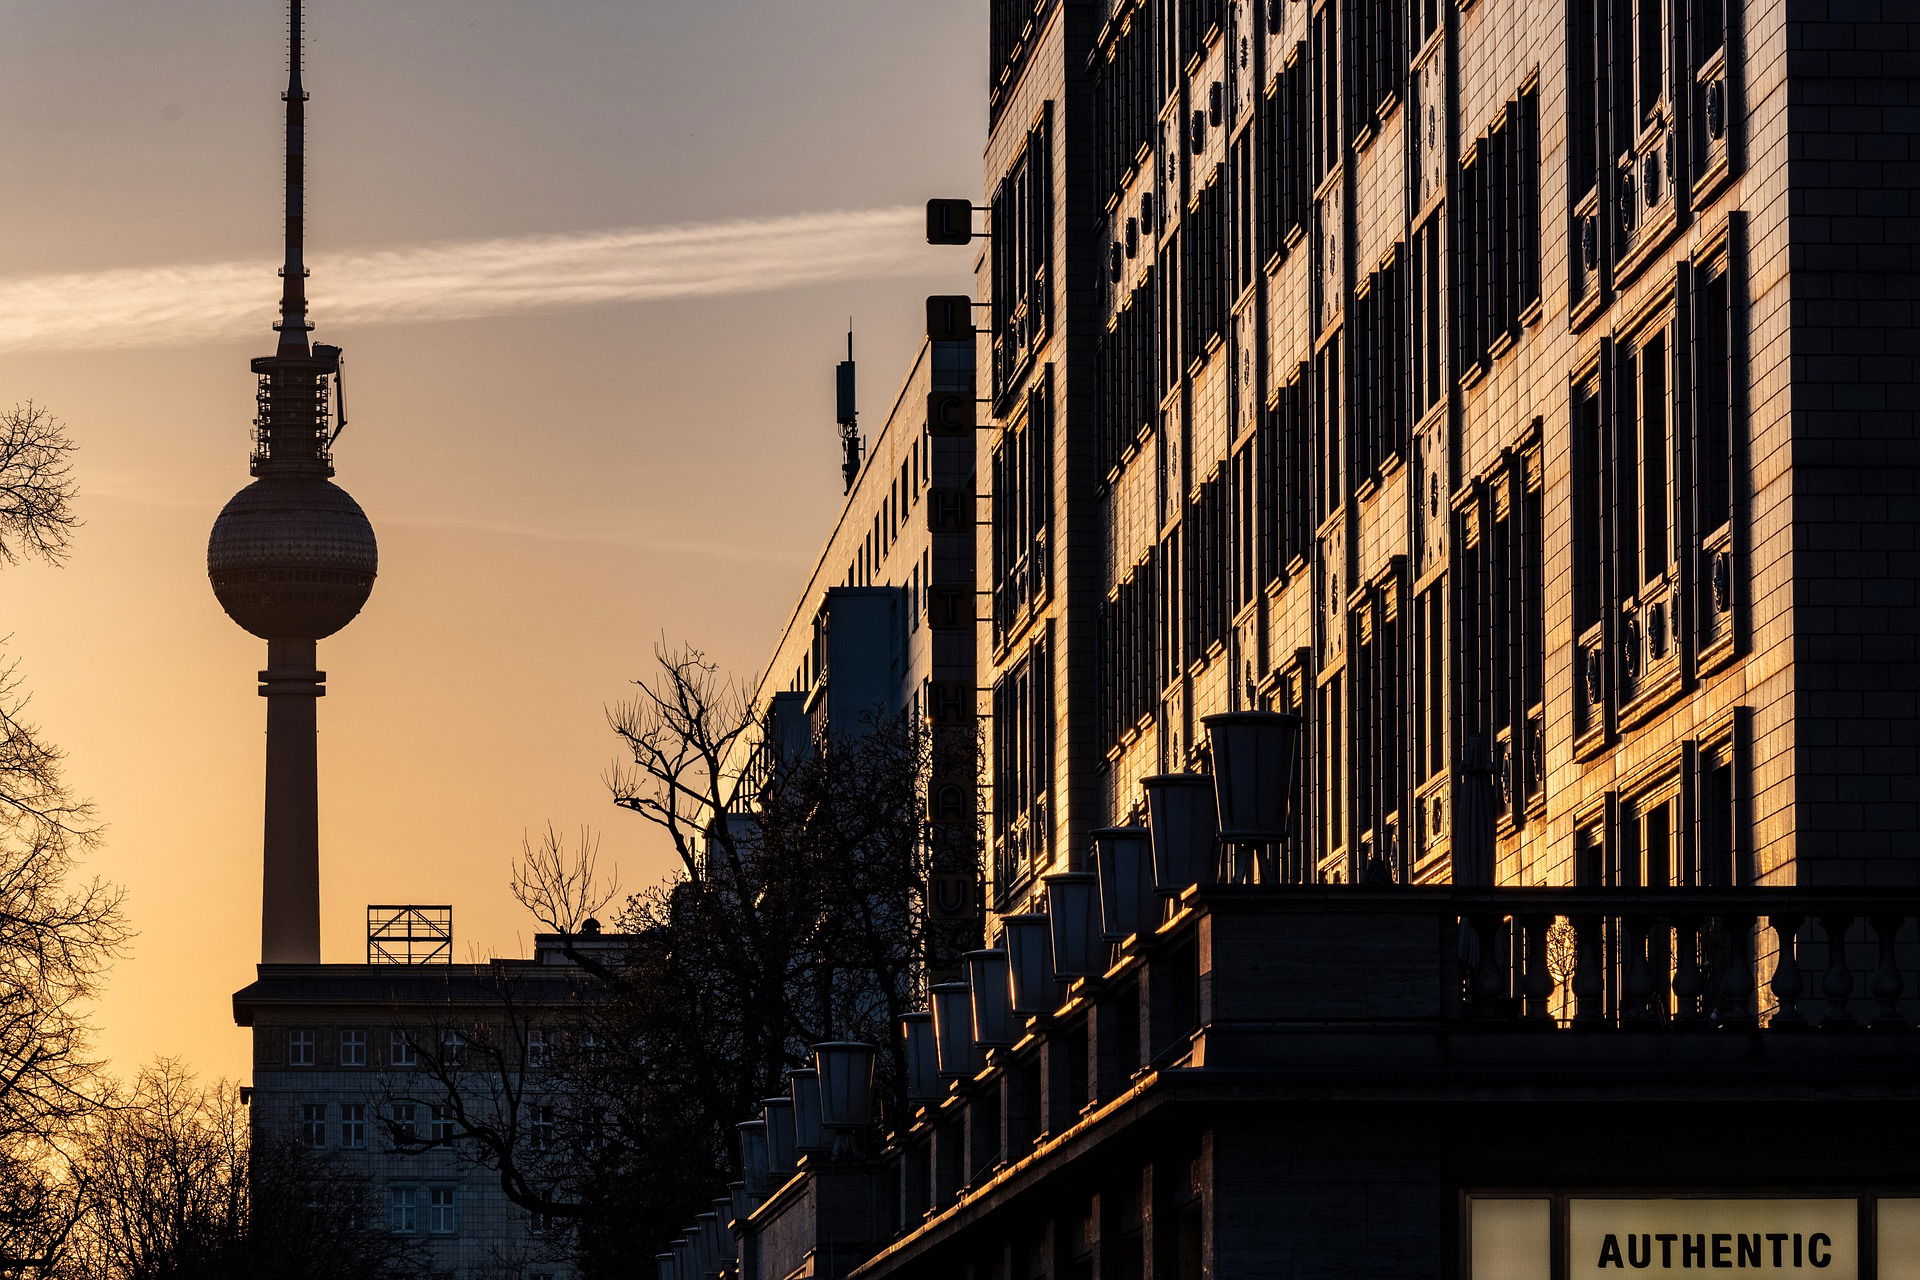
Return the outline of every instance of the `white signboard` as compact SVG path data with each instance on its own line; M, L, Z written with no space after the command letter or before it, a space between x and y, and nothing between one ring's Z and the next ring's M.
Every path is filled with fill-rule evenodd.
M1858 1280L1858 1203L1853 1199L1575 1199L1568 1201L1569 1280L1708 1280Z

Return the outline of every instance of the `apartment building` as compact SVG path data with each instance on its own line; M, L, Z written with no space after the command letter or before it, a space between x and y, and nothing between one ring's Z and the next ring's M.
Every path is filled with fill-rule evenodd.
M252 1033L252 1084L245 1090L253 1131L262 1138L290 1139L336 1158L339 1169L367 1179L387 1230L422 1244L427 1274L447 1280L569 1280L574 1274L567 1234L511 1203L478 1148L458 1143L407 1152L395 1144L396 1132L430 1141L454 1138L459 1129L449 1101L456 1095L476 1112L472 1120L518 1136L520 1153L562 1150L555 1105L542 1100L539 1080L563 1037L580 1023L579 1004L596 990L566 951L617 951L626 940L614 934L536 935L532 957L453 962L449 908L369 908L370 942L366 963L262 964L257 979L233 997L235 1022Z
M992 533L982 567L994 605L982 646L993 761L993 905L1009 911L1030 903L1045 869L1082 865L1088 831L1133 813L1140 779L1203 762L1202 715L1231 708L1287 708L1307 717L1310 743L1298 786L1297 879L1703 885L1913 877L1914 655L1899 612L1912 597L1909 338L1912 186L1902 73L1857 71L1845 59L1902 19L1733 0L1161 0L1025 4L994 4L992 126L985 162L992 240L978 282L990 306ZM1465 832L1456 792L1475 774L1495 780L1497 830Z
M844 505L795 603L753 696L770 740L742 743L742 806L747 809L759 770L772 768L776 752L799 752L825 736L862 734L880 716L907 716L928 732L931 772L926 782L925 831L934 872L925 903L951 941L931 962L950 973L960 951L979 942L982 914L978 869L979 807L975 702L975 345L967 298L929 298L927 334L877 430L859 439Z
M988 729L990 947L901 1030L918 1111L868 1146L778 1169L750 1186L719 1270L747 1277L1153 1280L1317 1276L1527 1280L1693 1273L1891 1279L1920 1275L1920 1198L1889 1135L1914 1122L1916 983L1920 485L1910 407L1920 402L1920 13L1882 0L991 0L982 363L981 713ZM1145 800L1215 769L1208 716L1233 709L1295 712L1305 741L1294 776L1259 783L1293 798L1278 857L1229 859L1227 772L1162 809ZM712 1274L711 1252L661 1258L662 1280Z

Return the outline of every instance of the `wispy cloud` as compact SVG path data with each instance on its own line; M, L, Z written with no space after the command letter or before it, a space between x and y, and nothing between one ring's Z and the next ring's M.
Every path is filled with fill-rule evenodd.
M399 323L492 316L595 305L763 292L838 280L896 275L939 266L915 231L916 210L898 207L708 224L442 243L380 251L312 257L314 317L332 332L352 323ZM275 263L225 262L0 280L0 351L123 348L174 344L260 330L272 321Z

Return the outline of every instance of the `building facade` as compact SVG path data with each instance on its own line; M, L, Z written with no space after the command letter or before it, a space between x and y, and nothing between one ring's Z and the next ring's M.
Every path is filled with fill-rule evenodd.
M1913 187L1902 70L1849 51L1906 36L1900 12L1730 0L1164 0L1061 3L993 5L989 252L978 281L993 318L982 348L995 425L980 470L993 476L993 533L981 556L993 607L981 645L993 771L993 905L1030 906L1044 870L1082 864L1088 830L1127 817L1141 778L1203 762L1202 715L1246 706L1297 710L1311 730L1298 796L1298 878L1332 883L1384 872L1397 882L1711 884L1911 880L1914 653L1899 612L1912 594L1909 334ZM1494 846L1461 828L1460 777L1490 771L1498 789Z
M1331 1276L1539 1280L1695 1273L1895 1280L1920 1274L1920 1186L1889 1134L1913 1123L1920 1015L1915 594L1920 587L1920 458L1911 442L1920 344L1920 13L1873 0L992 0L981 375L980 709L988 740L990 947L904 1036L918 1111L866 1145L792 1161L751 1186L718 1267L696 1248L661 1258L661 1276L1147 1280ZM1296 712L1304 728L1283 852L1250 877L1216 874L1217 828L1149 807L1150 779L1212 770L1207 715L1250 708ZM1125 867L1151 846L1157 898L1128 912Z
M262 964L256 981L234 995L235 1021L253 1033L252 1083L245 1093L256 1140L290 1139L334 1158L345 1173L365 1177L388 1231L421 1242L429 1275L454 1280L568 1280L574 1274L566 1235L508 1201L498 1171L484 1164L475 1145L450 1141L466 1131L450 1111L452 1098L482 1111L470 1121L519 1135L521 1156L557 1143L553 1106L541 1102L538 1078L595 987L567 957L566 949L618 948L622 937L537 935L531 958L454 964L447 952L419 964L370 953L368 964ZM396 1132L449 1144L411 1152L398 1149Z
M935 962L943 969L980 936L975 628L975 347L966 299L929 299L929 330L878 431L868 438L841 512L791 613L753 698L772 744L784 752L802 751L818 737L863 733L876 716L906 716L927 728L932 769L926 791L925 831L935 872L926 901L955 940ZM754 768L741 767L751 793Z

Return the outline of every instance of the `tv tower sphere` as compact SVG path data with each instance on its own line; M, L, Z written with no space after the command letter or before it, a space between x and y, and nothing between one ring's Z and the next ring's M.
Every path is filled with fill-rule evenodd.
M225 612L242 627L261 639L322 639L340 630L357 615L369 597L377 569L377 546L372 526L356 500L324 476L284 476L268 474L239 491L215 519L208 545L208 570L214 592Z

